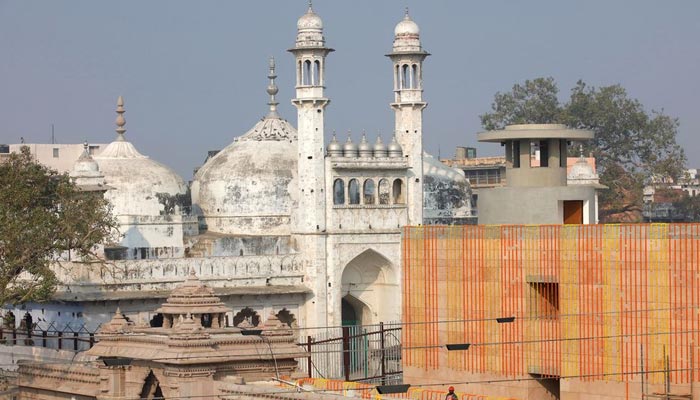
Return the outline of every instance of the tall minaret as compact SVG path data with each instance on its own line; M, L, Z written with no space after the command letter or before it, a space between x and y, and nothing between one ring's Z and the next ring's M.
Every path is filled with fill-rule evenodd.
M330 100L324 97L325 65L325 58L333 50L325 46L322 20L313 10L310 1L307 13L298 19L297 26L298 30L295 47L289 50L295 56L296 64L296 98L291 101L298 109L297 129L298 133L298 213L293 229L294 233L308 234L325 231L325 195L324 191L325 181L324 156L324 111Z
M395 96L394 102L390 104L395 113L395 131L397 139L410 166L407 182L407 197L409 225L423 224L423 155L422 132L422 113L427 104L423 100L422 63L429 54L422 49L419 37L419 26L410 18L407 8L404 19L396 25L392 52L387 55L391 60L393 65L394 89Z
M322 20L313 10L310 1L308 11L298 19L297 26L298 30L295 47L289 50L295 56L296 74L296 98L291 101L298 109L297 131L298 143L298 202L292 222L292 232L295 242L299 249L303 249L303 261L305 275L315 294L307 303L305 311L307 325L312 326L330 325L341 317L335 315L336 301L331 300L333 292L338 290L339 286L333 282L334 276L327 259L326 211L324 143L324 111L330 100L324 97L325 65L325 58L333 50L325 46Z

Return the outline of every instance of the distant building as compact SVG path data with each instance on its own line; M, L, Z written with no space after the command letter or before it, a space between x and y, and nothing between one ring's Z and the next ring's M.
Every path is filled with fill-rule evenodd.
M481 224L508 223L597 223L598 203L596 190L604 188L599 182L595 169L595 159L580 157L567 157L569 143L573 141L588 140L593 137L593 132L569 129L562 125L512 125L503 130L479 133L479 141L502 143L506 150L506 155L501 157L468 158L470 154L476 156L476 150L469 148L458 148L455 159L442 161L448 165L463 170L472 188L472 204Z
M84 144L50 144L28 143L21 143L19 144L0 145L0 155L4 153L18 153L23 146L28 147L34 159L38 162L61 173L71 172L76 161L84 153ZM98 144L88 144L88 151L91 156L98 156L107 146L107 144Z

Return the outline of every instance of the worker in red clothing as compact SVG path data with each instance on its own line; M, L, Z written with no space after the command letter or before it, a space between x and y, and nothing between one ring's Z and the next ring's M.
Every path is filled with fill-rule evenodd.
M458 396L454 393L454 387L452 386L451 385L448 389L448 394L446 395L445 400L458 400Z

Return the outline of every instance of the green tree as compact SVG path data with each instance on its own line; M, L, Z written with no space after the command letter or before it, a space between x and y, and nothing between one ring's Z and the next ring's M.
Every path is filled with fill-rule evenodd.
M109 204L99 192L82 192L74 185L66 174L61 174L33 161L27 147L23 147L20 153L11 155L0 164L0 305L9 303L16 304L32 301L41 301L49 299L59 283L51 265L72 258L77 258L83 261L95 260L97 256L95 252L98 245L110 237L117 227L116 220L112 217Z
M501 129L508 124L527 123L562 123L575 128L594 130L595 139L589 143L584 143L584 150L595 157L602 184L611 188L600 193L600 217L602 222L629 222L641 220L643 186L656 181L660 177L676 179L681 175L686 160L683 150L676 142L679 123L677 119L656 111L647 112L638 100L630 98L624 88L619 85L596 88L579 81L572 90L568 102L558 101L558 87L552 77L527 81L522 85L516 84L510 92L496 94L491 111L480 116L483 127L487 129Z

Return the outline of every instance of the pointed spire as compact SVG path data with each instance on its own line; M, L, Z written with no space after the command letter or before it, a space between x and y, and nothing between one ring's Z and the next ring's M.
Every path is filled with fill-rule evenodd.
M124 128L126 121L123 115L125 111L124 106L124 102L122 96L119 96L117 102L117 107L116 112L118 115L115 121L117 127L116 131L118 135L116 141L125 141L124 136L126 129Z
M277 76L275 72L275 62L274 57L270 57L269 62L269 72L268 77L270 81L267 88L267 92L270 96L270 100L268 104L270 108L268 115L268 117L278 118L277 109L277 105L279 104L276 100L275 96L278 92L278 88L275 83L275 79Z
M579 153L580 153L579 157L582 161L585 157L584 156L583 145L581 144L579 144Z
M307 13L313 13L314 11L313 12L313 7L312 0L309 0L308 3L308 9Z
M409 8L407 5L405 8L405 14L404 19L406 20L410 20L409 9Z
M89 145L86 139L83 144L84 150L79 157L78 160L84 161L85 160L90 160L92 159L89 153Z

